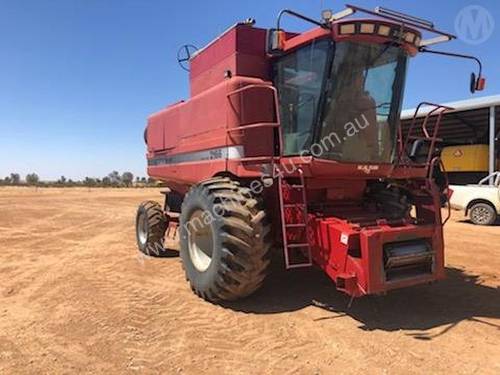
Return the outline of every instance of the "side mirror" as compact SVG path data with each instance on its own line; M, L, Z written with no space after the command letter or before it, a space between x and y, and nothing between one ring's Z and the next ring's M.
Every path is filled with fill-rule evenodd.
M282 53L284 49L284 43L286 39L286 35L284 31L280 29L269 29L267 33L267 39L266 52L271 55L278 55Z
M471 73L470 80L470 91L473 95L476 91L480 91L484 90L486 82L485 78L480 76L476 77L475 73Z

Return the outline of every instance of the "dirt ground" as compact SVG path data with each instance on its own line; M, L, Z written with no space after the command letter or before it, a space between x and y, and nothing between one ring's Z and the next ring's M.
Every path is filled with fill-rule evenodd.
M58 374L63 373L236 373L322 374L367 372L371 374L423 373L500 374L500 227L478 227L468 223L457 212L445 229L447 252L447 280L431 285L396 291L384 296L359 299L348 309L349 298L335 291L332 283L318 270L280 271L278 265L263 289L251 298L227 307L216 306L203 301L192 294L185 280L178 257L141 259L135 249L134 217L137 205L144 199L161 199L157 190L99 189L55 189L1 188L0 193L0 373Z

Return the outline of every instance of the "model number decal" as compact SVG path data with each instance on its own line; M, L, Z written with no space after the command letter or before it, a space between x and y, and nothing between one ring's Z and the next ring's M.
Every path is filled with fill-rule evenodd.
M379 170L379 166L377 165L358 165L357 168L357 170L362 171L367 174L371 174L373 171L377 171Z

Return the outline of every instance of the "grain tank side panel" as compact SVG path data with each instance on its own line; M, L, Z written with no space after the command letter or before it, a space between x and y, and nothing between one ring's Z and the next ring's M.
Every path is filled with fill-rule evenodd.
M162 129L164 135L164 149L150 149L148 155L148 174L165 182L174 182L181 185L189 185L211 177L218 173L228 171L246 178L249 172L253 177L257 173L251 168L248 172L239 168L243 163L240 159L273 155L275 147L274 129L267 127L243 130L227 130L254 124L271 123L276 121L272 84L259 79L244 77L233 77L222 82L185 102L155 114L149 124L160 134ZM161 129L156 129L158 123L162 125ZM239 91L247 85L248 89ZM229 165L227 161L237 162Z

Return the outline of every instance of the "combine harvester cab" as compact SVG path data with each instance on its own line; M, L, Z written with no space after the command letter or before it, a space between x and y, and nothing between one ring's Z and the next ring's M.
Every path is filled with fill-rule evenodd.
M356 297L434 281L444 277L444 257L442 205L448 199L446 178L437 149L441 115L452 108L425 102L416 111L427 110L427 116L419 127L415 121L404 134L399 121L408 62L412 56L424 52L478 60L474 57L427 49L430 45L451 40L453 35L437 30L431 22L382 8L373 11L353 6L338 13L324 12L320 22L286 9L280 13L276 28L267 30L254 27L254 20L236 24L204 48L191 55L187 46L178 61L189 62L191 97L150 116L145 134L149 175L164 182L169 188L164 206L149 201L140 205L137 217L137 239L140 250L150 255L163 251L164 234L179 233L181 259L192 289L200 296L211 301L232 300L248 296L261 286L267 274L271 249L282 249L286 269L317 266L329 275L339 290ZM287 32L280 27L284 15L297 17L316 26L311 30L300 34ZM485 84L480 72L471 76L471 91L480 90ZM356 13L368 14L371 18L353 18Z

